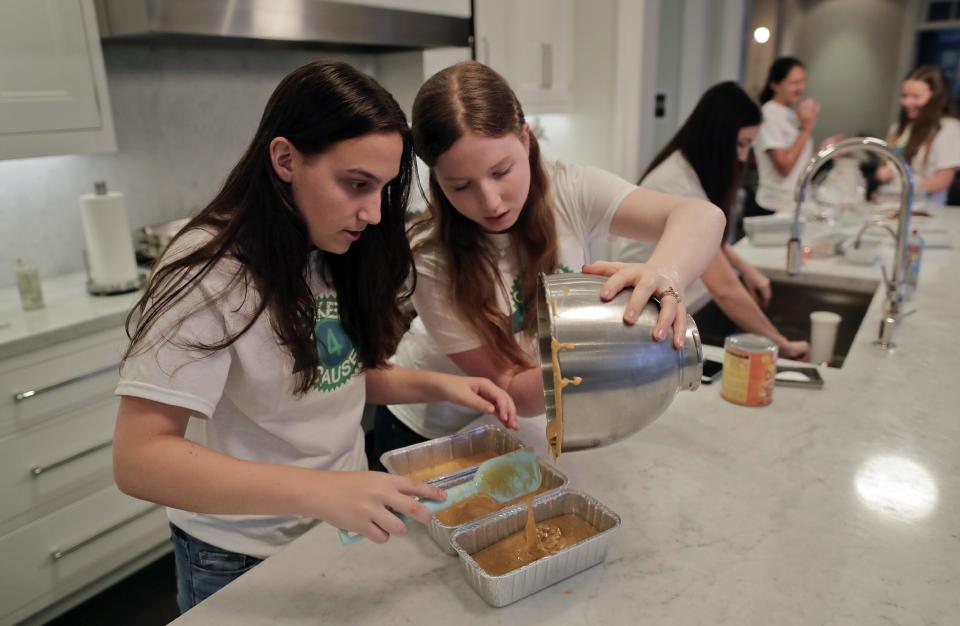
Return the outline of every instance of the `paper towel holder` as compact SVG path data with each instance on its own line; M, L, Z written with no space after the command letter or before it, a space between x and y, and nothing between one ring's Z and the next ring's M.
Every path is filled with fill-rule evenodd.
M102 284L94 282L91 275L90 266L86 249L81 249L84 264L85 272L87 276L86 289L90 295L99 296L119 295L136 291L142 288L146 281L147 273L144 269L137 268L137 278L131 280L119 283ZM106 181L96 181L94 184L94 193L99 196L106 195L108 191Z
M84 248L82 252L86 274L87 273L86 290L90 295L99 296L120 295L136 291L142 288L146 281L147 272L141 268L138 268L138 275L136 279L122 283L104 284L95 283L91 277L87 256L87 252Z

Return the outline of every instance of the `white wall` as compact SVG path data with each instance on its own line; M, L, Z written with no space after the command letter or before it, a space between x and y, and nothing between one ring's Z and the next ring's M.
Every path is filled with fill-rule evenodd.
M666 115L655 122L656 146L654 153L658 152L690 114L704 92L716 83L728 80L740 81L744 76L748 6L747 0L665 0L660 3L659 24L659 44L657 48L656 92L666 94Z
M656 93L665 95L664 117L654 119L656 149L666 144L679 126L678 114L680 87L680 64L678 60L683 56L683 28L684 2L680 0L671 2L663 2L660 9L658 54L656 76Z
M704 92L710 87L720 82L729 80L740 81L744 75L745 48L748 35L746 31L748 9L746 0L683 0L683 18L680 95L678 118L681 123L690 114Z
M268 96L285 73L319 56L329 58L334 54L307 50L214 46L184 47L120 44L106 44L104 53L119 150L117 154L49 157L0 162L0 287L12 285L14 260L20 256L36 260L43 278L82 270L83 239L77 197L92 190L93 182L104 179L112 190L124 191L132 228L191 215L211 199L253 135ZM377 68L374 55L336 55L373 74Z
M783 37L780 53L796 56L806 63L808 70L808 94L820 102L822 110L816 133L818 139L841 132L850 136L864 131L883 137L891 121L891 101L898 93L901 76L901 43L904 36L903 24L907 17L907 2L903 0L825 0L800 2L793 0L787 6L792 10L783 14Z
M777 46L784 36L781 32L780 13L778 6L782 0L753 0L746 37L748 38L746 67L744 83L744 87L752 97L758 98L763 89L769 68L777 56ZM771 38L763 44L756 42L753 38L753 32L760 27L765 27L771 31Z
M383 86L396 98L409 121L412 117L412 105L418 91L425 80L442 69L471 58L469 47L446 47L437 49L383 53L376 56L376 75Z
M661 40L659 31L661 0L620 0L618 6L617 63L614 120L614 155L621 175L628 180L636 181L655 153L656 122L655 117L656 74Z
M747 45L752 36L752 31L749 27L750 10L748 0L722 0L715 5L714 21L715 29L713 42L714 52L712 56L713 64L713 83L729 80L741 81L745 78Z
M573 108L570 113L531 116L529 121L541 137L540 143L545 156L575 163L592 165L606 169L616 169L611 147L613 130L612 120L614 105L612 95L615 90L616 43L617 21L617 0L578 0L574 4L574 53Z
M609 169L630 180L636 180L662 145L669 139L706 89L722 80L741 80L744 70L748 0L578 0L575 5L575 105L571 114L540 116L535 120L545 131L544 151L548 156ZM666 116L653 118L656 93L666 93Z

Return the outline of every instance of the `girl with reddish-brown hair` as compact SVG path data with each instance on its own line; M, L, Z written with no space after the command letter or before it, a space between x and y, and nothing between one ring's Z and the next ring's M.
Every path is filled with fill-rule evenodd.
M718 250L725 222L722 211L707 202L644 190L604 170L543 159L516 95L500 75L478 62L463 62L437 73L422 86L414 102L412 125L415 152L430 167L428 215L412 229L418 281L413 299L418 316L393 359L398 364L488 377L512 395L520 415L533 416L544 412L542 382L537 364L535 297L538 273L583 272L610 276L600 295L607 300L626 287L634 288L623 321L634 324L651 295L661 297L660 316L653 335L681 347L687 319L682 290L708 266ZM479 414L439 402L427 404L381 407L376 423L379 452L457 431ZM593 262L588 251L591 240L605 240L610 234L660 241L647 264Z

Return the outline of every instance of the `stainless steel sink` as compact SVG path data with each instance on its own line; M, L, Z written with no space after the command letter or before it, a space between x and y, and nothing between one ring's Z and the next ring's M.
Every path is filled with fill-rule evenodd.
M772 280L773 299L766 313L778 330L788 338L809 340L810 334L809 314L814 311L831 311L839 314L842 318L836 341L834 358L830 362L831 367L841 367L872 299L879 282L866 280L844 280L844 287L817 284L817 279L837 283L838 279L806 275L800 280ZM702 342L709 345L722 346L726 336L740 331L733 322L726 317L713 301L693 315L698 327Z

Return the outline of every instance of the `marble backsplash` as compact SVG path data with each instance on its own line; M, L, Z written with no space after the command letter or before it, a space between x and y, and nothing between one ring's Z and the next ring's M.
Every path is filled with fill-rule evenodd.
M83 241L78 196L92 191L94 181L105 180L111 190L123 191L132 228L191 215L211 199L252 136L269 95L285 73L314 58L341 58L376 76L377 56L372 54L338 54L310 49L228 46L105 43L104 55L118 146L115 154L62 156L0 161L0 288L14 284L14 261L20 257L34 260L44 278L83 270L82 255Z

